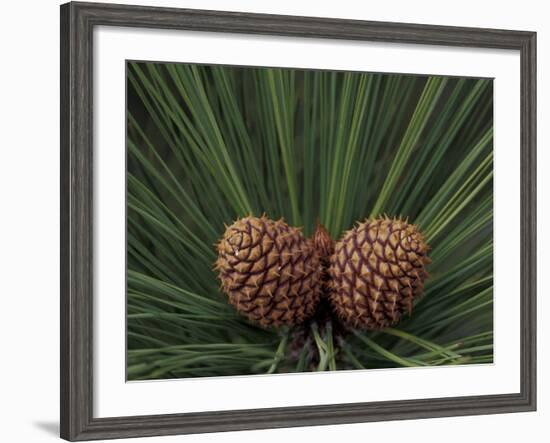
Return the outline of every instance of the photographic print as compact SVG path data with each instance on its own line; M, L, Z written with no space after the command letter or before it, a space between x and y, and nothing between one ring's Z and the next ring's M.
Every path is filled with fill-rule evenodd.
M476 364L493 363L493 79L385 73L129 61L126 66L127 106L127 380L143 380Z

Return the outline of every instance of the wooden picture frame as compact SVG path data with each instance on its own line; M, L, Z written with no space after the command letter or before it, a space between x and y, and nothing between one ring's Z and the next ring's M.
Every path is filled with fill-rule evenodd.
M536 409L536 104L536 34L532 32L302 17L86 3L69 3L61 6L61 401L61 437L70 441L302 426L528 411ZM521 61L521 392L513 394L343 404L125 417L95 418L92 413L93 397L93 255L92 240L93 212L92 135L93 101L92 80L93 28L101 25L112 26L224 32L310 38L339 39L519 50Z

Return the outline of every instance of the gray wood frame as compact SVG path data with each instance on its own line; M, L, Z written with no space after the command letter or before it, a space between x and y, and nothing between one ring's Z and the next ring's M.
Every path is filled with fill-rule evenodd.
M536 409L536 85L536 33L531 32L318 18L84 3L69 3L61 6L61 334L61 437L70 441L268 428L466 415L531 411ZM92 61L93 28L99 25L223 32L440 45L518 50L521 57L521 382L521 393L482 396L259 409L240 411L221 411L165 415L93 418L93 358L92 327L93 225Z

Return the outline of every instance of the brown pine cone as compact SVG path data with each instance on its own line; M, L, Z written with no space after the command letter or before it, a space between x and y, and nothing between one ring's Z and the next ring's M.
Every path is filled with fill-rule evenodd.
M321 281L321 297L325 298L328 293L330 278L328 270L330 265L330 258L334 251L334 241L331 237L327 229L318 221L315 231L312 238L314 246L319 256L322 270L320 275Z
M390 326L398 322L404 313L411 313L414 299L422 294L424 282L428 275L424 268L430 261L427 255L429 248L416 226L397 219L380 218L373 220L367 220L345 233L341 240L336 243L334 253L331 258L330 272L330 302L339 318L350 327L364 329L379 329Z
M316 230L313 235L313 240L314 246L322 258L329 258L333 254L334 250L334 242L331 237L327 229L319 222L317 222Z
M273 221L263 217L248 217L238 220L227 228L218 245L218 258L216 262L222 290L240 313L263 326L274 326L299 324L312 315L320 298L320 266L319 257L310 240L306 240L299 230L288 226L283 220Z

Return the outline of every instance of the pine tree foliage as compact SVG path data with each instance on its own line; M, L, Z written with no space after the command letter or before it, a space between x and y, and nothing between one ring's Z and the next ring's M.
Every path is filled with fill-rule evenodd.
M493 215L492 80L482 79L305 70L130 62L127 71L127 288L128 376L131 380L287 372L489 363L493 361ZM312 236L318 219L336 240L357 221L384 215L406 218L420 228L431 250L424 296L415 301L413 313L396 325L376 331L355 331L343 337L328 327L311 324L309 338L300 344L293 337L292 329L262 328L237 312L220 289L213 265L217 258L216 246L226 226L242 216L264 214L274 220L284 217L290 226L303 227L304 236Z

